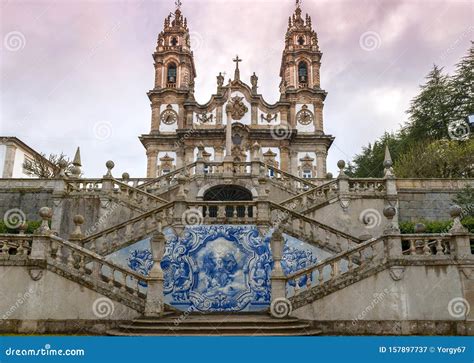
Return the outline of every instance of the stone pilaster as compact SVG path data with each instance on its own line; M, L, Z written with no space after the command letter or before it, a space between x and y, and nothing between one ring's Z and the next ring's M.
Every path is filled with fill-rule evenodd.
M147 291L145 307L145 316L160 316L164 310L164 305L163 298L164 300L163 287L164 275L160 264L164 253L166 240L164 234L158 230L150 240L151 250L153 258L153 266L149 274L147 282L148 286Z
M5 178L12 178L13 174L14 165L15 161L15 157L17 148L13 143L7 143L6 148L5 159L3 173L2 177Z
M316 154L316 167L317 173L316 177L319 178L325 178L327 173L326 172L326 165L327 153L321 151L317 151Z
M149 178L153 178L157 177L156 172L157 174L157 163L158 151L156 150L151 150L147 152L147 177Z

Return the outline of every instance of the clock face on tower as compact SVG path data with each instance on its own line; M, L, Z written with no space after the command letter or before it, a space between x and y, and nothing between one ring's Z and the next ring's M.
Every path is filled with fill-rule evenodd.
M296 114L296 119L299 124L304 125L308 125L312 123L313 121L313 113L309 110L308 109L306 105L304 105L300 111Z
M168 105L166 109L161 114L160 118L162 123L167 125L171 125L177 122L178 118L178 114L173 110L171 105Z

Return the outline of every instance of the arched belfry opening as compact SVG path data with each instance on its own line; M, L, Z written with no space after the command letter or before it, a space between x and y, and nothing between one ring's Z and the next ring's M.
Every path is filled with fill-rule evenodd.
M251 191L239 185L218 185L211 188L204 193L203 200L209 202L204 208L203 215L212 218L233 218L237 217L238 218L253 217L253 210L252 206L244 202L251 202L253 199ZM228 204L223 205L216 202L233 202ZM214 201L216 205L212 205Z

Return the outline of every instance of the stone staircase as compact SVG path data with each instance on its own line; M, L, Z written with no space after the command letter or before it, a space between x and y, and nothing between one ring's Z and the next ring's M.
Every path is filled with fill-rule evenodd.
M119 336L160 336L164 335L173 336L194 335L209 336L213 335L224 336L247 336L251 335L260 336L301 336L318 335L320 332L312 328L310 323L306 321L291 317L282 318L280 319L274 318L264 312L260 313L242 313L212 314L165 312L163 316L154 318L148 317L143 317L136 319L129 324L125 324L121 325L116 329L108 331L108 335Z

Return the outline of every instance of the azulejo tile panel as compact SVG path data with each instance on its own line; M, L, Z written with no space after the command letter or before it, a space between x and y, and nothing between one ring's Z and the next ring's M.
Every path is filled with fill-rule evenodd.
M266 236L260 236L256 226L246 225L201 225L187 227L181 236L175 236L170 228L165 231L166 247L161 265L165 278L164 285L165 303L185 311L219 312L226 311L256 311L268 308L270 301L270 277L273 264L270 248L270 233ZM286 275L315 264L331 255L306 243L284 234L285 242L283 253L282 266ZM144 275L148 275L153 263L149 240L146 239L113 254L108 257L111 261ZM302 286L307 283L304 276L297 284ZM295 288L295 283L288 288Z

